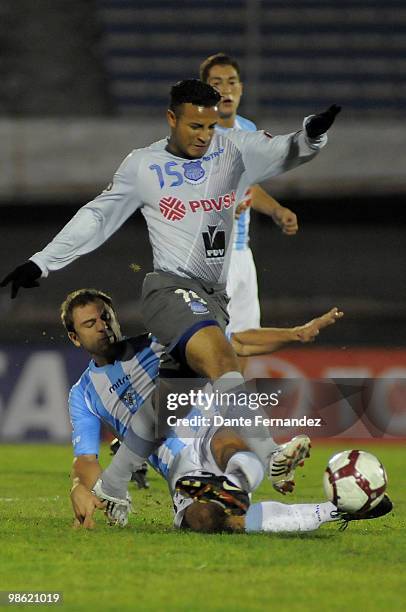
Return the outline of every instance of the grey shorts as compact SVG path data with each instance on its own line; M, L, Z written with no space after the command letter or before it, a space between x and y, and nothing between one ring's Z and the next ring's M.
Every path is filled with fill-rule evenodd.
M186 345L187 340L202 327L213 325L218 325L224 332L229 320L227 309L228 299L224 284L215 284L189 279L165 272L157 271L146 275L143 285L142 296L142 313L145 326L166 348L168 353L181 344Z

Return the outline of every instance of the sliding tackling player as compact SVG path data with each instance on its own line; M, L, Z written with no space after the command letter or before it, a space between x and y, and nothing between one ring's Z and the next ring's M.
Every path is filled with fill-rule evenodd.
M71 498L77 523L87 528L93 527L93 512L103 504L90 492L102 472L97 458L99 450L101 423L108 424L117 435L123 436L134 413L153 390L158 371L159 356L163 348L147 335L124 340L111 298L101 291L85 289L70 293L61 308L62 321L72 342L90 353L92 360L77 384L72 387L69 404L73 429L72 438L75 454ZM333 506L326 504L310 504L289 506L272 502L256 503L250 510L248 494L256 488L264 476L264 466L233 429L205 429L186 439L176 437L165 440L149 461L167 480L175 506L175 526L204 531L229 529L252 531L283 531L315 529L322 523L336 518ZM273 479L276 486L283 481L292 483L294 469L304 458L298 436L285 445L278 447L273 460L274 466L282 470L278 479ZM335 322L342 315L336 308L329 313L293 331L291 336L305 342L312 340L320 329ZM109 518L122 524L126 523L130 506L129 500L107 500ZM273 329L264 330L269 344ZM239 338L240 345L244 345L244 333ZM212 472L209 478L201 472Z

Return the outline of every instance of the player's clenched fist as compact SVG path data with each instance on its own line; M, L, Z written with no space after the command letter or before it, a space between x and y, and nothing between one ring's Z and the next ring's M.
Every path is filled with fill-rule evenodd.
M276 225L280 227L283 233L287 235L295 235L298 230L298 223L296 214L288 208L282 206L278 206L272 214L272 217Z
M0 286L3 287L11 283L11 299L15 298L20 288L29 288L38 287L40 283L36 280L42 275L41 269L33 261L28 261L19 266L1 281Z
M335 104L331 106L324 112L313 116L306 122L305 126L306 132L309 138L317 138L326 132L330 128L334 121L336 116L341 110L341 106Z

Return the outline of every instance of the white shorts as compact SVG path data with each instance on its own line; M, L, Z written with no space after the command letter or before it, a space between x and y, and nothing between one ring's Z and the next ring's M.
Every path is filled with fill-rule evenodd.
M175 491L175 486L178 479L187 475L199 475L207 472L219 476L224 475L215 461L211 451L211 441L213 436L218 429L217 427L210 427L202 437L198 437L190 441L180 453L176 456L170 469L168 480L169 489L173 500L174 512L174 526L180 529L185 512L188 506L192 504L193 500Z
M254 328L260 327L260 308L258 296L258 290L256 269L251 249L248 248L243 250L232 249L230 265L226 288L230 301L228 305L228 309L230 320L226 330L228 334Z

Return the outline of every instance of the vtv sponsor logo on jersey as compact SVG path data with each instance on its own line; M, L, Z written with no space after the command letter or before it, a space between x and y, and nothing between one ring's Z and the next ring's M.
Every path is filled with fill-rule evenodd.
M216 260L216 262L224 257L225 253L225 230L218 230L216 226L207 226L208 231L202 233L205 248L206 256L206 260Z

